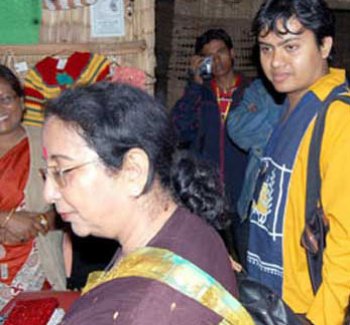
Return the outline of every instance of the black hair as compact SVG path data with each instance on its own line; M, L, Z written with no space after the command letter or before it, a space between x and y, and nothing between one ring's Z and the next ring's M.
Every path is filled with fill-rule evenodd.
M9 68L4 65L0 64L0 79L2 79L6 81L10 86L17 96L21 98L24 96L24 91L20 81L19 80L16 76Z
M228 49L231 50L233 47L232 39L231 38L224 29L209 29L201 35L200 36L196 38L195 47L195 54L197 55L201 55L201 52L204 46L213 40L219 40L223 41Z
M207 166L199 164L192 158L186 155L175 156L175 135L168 112L162 105L144 91L125 84L101 82L96 84L63 91L59 97L47 102L45 113L46 120L52 117L57 117L75 129L79 134L97 154L108 170L116 172L122 167L124 155L132 148L141 148L148 156L150 167L147 183L142 193L149 191L155 179L159 180L162 187L171 193L175 201L184 205L192 212L205 218L208 222L217 226L223 223L224 203L220 182L215 179L215 173Z
M292 33L297 34L301 33L302 30L295 32L289 30L287 24L288 20L294 17L307 29L313 32L318 46L320 47L323 43L324 38L329 36L334 39L335 33L335 17L332 11L324 0L266 0L262 4L253 21L252 30L255 36L257 37L263 33L272 31L278 34ZM283 25L283 30L279 30L277 22L281 21ZM331 60L334 53L334 47L333 47L328 60Z

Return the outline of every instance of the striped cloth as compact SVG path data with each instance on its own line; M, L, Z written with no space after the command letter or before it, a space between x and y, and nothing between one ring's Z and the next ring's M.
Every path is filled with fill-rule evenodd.
M84 6L95 4L98 0L43 0L43 8L51 11L62 10L66 10L73 9Z
M88 85L103 80L109 75L110 63L105 56L88 52L74 52L72 55L65 59L53 57L47 57L37 63L33 69L29 70L25 77L24 83L25 99L24 103L26 108L23 121L25 125L41 126L43 122L43 111L45 102L49 99L57 97L64 89L79 85Z

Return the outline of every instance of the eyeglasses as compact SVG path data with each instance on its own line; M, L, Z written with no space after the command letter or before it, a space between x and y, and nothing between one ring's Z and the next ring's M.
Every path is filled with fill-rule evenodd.
M86 162L83 163L73 167L69 167L65 169L61 169L56 166L51 166L44 168L40 168L39 171L44 181L46 181L47 177L49 177L54 180L55 183L57 184L59 188L63 188L67 186L67 174L68 174L73 171L85 166L89 164L95 163L99 160L97 159L94 160Z
M0 105L5 106L9 106L13 104L17 98L19 96L15 95L6 95L1 97L0 98Z

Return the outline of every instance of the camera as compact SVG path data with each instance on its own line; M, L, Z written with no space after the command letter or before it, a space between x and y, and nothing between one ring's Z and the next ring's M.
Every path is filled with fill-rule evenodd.
M211 78L212 70L213 58L212 56L208 56L204 58L199 67L198 70L199 75L204 79L208 79Z

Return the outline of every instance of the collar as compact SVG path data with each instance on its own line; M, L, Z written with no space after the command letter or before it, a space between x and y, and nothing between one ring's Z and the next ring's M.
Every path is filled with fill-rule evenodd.
M220 96L221 95L230 94L231 97L232 93L232 90L235 89L240 86L242 82L242 78L240 74L235 74L235 79L231 86L226 90L221 89L218 84L215 78L211 79L210 86L211 84L211 88L216 92L214 93L218 92L216 91L218 88Z
M346 78L345 70L343 69L331 68L330 69L329 73L325 75L314 83L310 88L310 91L313 92L318 99L323 102L334 88L341 85L342 84L347 83Z

